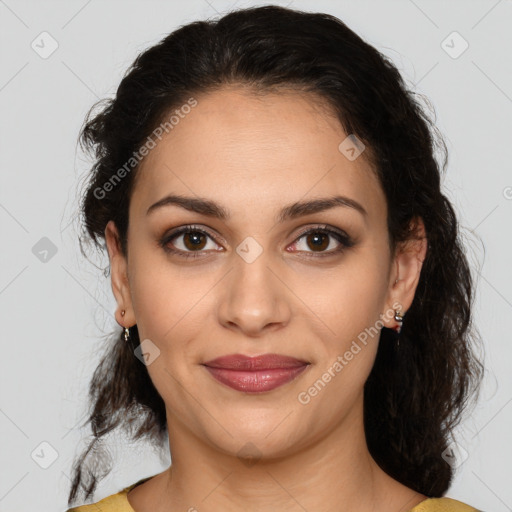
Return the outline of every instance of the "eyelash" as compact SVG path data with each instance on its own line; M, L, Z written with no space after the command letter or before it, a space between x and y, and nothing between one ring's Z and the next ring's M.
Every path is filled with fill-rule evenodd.
M320 233L333 236L341 245L336 249L325 252L305 251L298 251L305 253L307 258L311 257L314 258L331 256L343 252L345 249L353 246L354 242L344 231L330 228L326 225L322 225L304 230L298 234L292 245L308 234L315 233ZM171 249L168 244L173 240L183 234L190 233L199 233L208 236L215 242L213 235L195 225L185 225L165 236L159 241L159 245L167 252L185 258L194 258L203 257L204 250L196 251L184 251L180 249Z

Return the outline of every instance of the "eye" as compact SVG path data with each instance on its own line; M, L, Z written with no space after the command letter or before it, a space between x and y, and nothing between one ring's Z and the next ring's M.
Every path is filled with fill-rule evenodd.
M298 252L315 253L319 254L308 254L308 258L318 256L322 257L340 253L345 249L354 245L353 240L344 231L324 226L311 228L302 232L297 240L289 247L294 247Z
M188 225L177 229L164 237L160 242L160 244L166 252L177 254L186 258L204 256L203 251L213 250L218 251L218 245L213 242L213 238L208 232L193 225ZM208 247L209 239L212 243Z
M345 249L354 245L354 241L344 231L324 225L307 229L301 232L296 240L291 246L295 251L307 254L307 257L324 257L340 253ZM211 234L203 229L193 225L187 225L176 229L162 238L158 243L166 252L186 258L195 258L205 256L205 252L220 252L219 246L215 243Z

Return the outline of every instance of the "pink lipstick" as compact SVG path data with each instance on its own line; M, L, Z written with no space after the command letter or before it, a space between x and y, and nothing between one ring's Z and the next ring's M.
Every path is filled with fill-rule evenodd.
M310 363L292 357L275 354L266 354L254 357L250 357L240 354L231 354L202 363L212 376L221 383L239 391L254 393L272 390L292 380L306 369Z

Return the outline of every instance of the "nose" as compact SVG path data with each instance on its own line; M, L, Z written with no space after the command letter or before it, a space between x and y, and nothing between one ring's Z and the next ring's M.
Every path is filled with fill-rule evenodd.
M217 312L219 321L222 326L239 332L251 337L260 337L270 331L276 330L285 326L289 323L291 316L290 293L287 287L278 276L278 272L272 268L272 264L264 251L256 260L250 263L235 254L232 270L228 274L221 289Z

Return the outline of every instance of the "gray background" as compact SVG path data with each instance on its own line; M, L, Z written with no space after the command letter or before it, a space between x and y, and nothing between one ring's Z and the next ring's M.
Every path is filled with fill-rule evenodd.
M166 1L107 1L91 0L52 2L0 0L0 167L1 171L0 206L1 237L0 292L2 339L0 414L1 450L0 511L65 510L72 459L85 442L89 432L76 426L84 419L88 381L98 361L104 334L117 327L113 317L115 305L109 282L78 252L76 220L77 192L90 163L75 145L86 112L96 100L113 94L124 72L138 54L183 23L214 16L232 8L264 4L256 2L208 0L191 0L186 3ZM462 463L448 495L488 512L512 511L511 463L512 387L510 328L512 309L511 241L512 199L512 67L512 1L429 1L425 0L375 1L285 1L276 4L333 14L394 61L410 85L430 99L451 155L444 188L458 210L478 282L475 320L484 338L487 372L480 403L458 431L458 461ZM146 446L131 446L118 437L112 439L112 451L119 464L97 491L96 500L113 493L143 477L162 471L169 463L168 457L162 460ZM59 47L47 56L54 43ZM465 39L469 45L461 55ZM96 263L106 265L105 256Z

